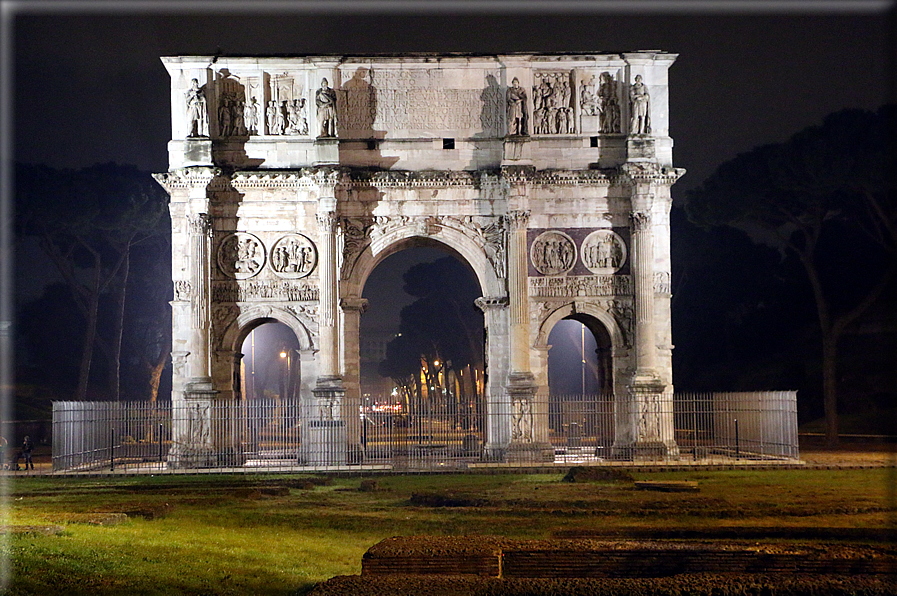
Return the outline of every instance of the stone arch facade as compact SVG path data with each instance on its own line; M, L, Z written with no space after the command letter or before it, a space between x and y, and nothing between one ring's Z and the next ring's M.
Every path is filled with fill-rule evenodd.
M480 284L487 331L487 431L484 458L553 457L546 429L523 420L536 420L546 405L537 398L546 378L547 336L556 321L576 314L602 325L611 337L615 394L621 412L660 404L671 391L669 190L683 172L672 166L672 140L668 137L667 73L676 56L656 51L621 54L452 56L259 58L163 57L171 78L172 139L169 145L169 171L156 177L171 195L173 258L173 402L239 398L233 382L240 338L257 320L280 320L295 330L313 375L301 395L311 411L335 413L332 424L345 427L346 452L358 451L359 401L358 328L366 304L360 293L370 272L383 258L409 244L427 242L444 246L470 265ZM616 442L623 456L643 448L675 453L671 435L622 419ZM182 465L197 461L185 454Z

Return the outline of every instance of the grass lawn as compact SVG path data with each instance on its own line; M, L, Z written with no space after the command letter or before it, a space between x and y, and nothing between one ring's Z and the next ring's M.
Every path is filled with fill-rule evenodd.
M379 476L375 487L362 486L363 478L253 475L246 476L36 477L14 479L3 523L14 526L62 526L61 534L9 533L2 542L12 576L7 594L209 594L301 595L331 576L360 573L362 554L374 544L389 536L430 534L441 535L493 534L517 538L546 538L557 532L636 527L698 529L714 526L771 526L888 528L895 522L894 468L850 470L710 471L632 473L635 480L697 480L699 493L661 493L635 490L631 482L562 482L562 474ZM415 505L434 495L449 497L451 503L468 506L438 507ZM128 517L101 515L126 512Z

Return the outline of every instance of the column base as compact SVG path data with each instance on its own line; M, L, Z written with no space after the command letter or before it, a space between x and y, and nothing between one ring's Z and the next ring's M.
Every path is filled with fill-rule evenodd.
M641 441L628 445L624 445L612 446L609 459L615 461L629 461L642 460L655 461L660 460L675 459L679 457L679 450L675 442L653 441Z
M517 443L513 442L506 448L506 461L526 463L526 462L539 463L543 463L554 462L555 456L554 447L548 443Z

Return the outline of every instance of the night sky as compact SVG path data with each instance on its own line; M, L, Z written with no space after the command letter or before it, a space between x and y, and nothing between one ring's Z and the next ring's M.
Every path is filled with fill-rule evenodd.
M853 1L840 3L771 3L812 9L772 14L732 10L752 3L697 3L708 8L700 13L693 3L661 2L639 14L606 13L616 4L596 2L575 3L592 11L574 15L572 3L509 3L498 13L454 15L448 11L412 16L403 6L428 6L415 3L371 3L378 9L361 15L359 3L296 3L301 7L341 6L343 11L326 14L284 10L292 4L251 3L255 12L224 14L209 10L210 3L191 4L196 14L171 14L172 3L150 3L146 12L104 11L102 2L81 4L83 13L48 10L54 3L32 3L44 9L18 12L11 19L14 48L14 156L21 161L61 167L79 167L112 160L156 172L167 170L167 142L170 138L169 77L158 57L169 55L252 55L426 51L505 52L612 52L657 49L680 54L670 73L670 131L675 142L674 162L689 171L675 188L678 193L701 182L721 162L762 143L779 142L806 126L819 123L824 115L845 107L874 109L888 100L893 49L892 18L882 10L886 3ZM496 6L484 2L447 5L461 12L466 8Z
M170 138L169 77L158 57L177 55L355 54L417 52L613 52L659 50L680 54L670 71L670 133L674 140L674 164L689 171L672 190L677 201L687 189L697 186L723 162L760 144L779 142L806 126L820 123L825 115L843 108L875 109L893 99L894 17L888 1L855 1L847 2L478 2L182 3L189 11L169 2L132 3L28 2L5 12L6 63L13 68L12 90L4 98L13 115L14 135L8 153L17 161L75 168L110 161L132 164L151 172L167 171L167 143Z

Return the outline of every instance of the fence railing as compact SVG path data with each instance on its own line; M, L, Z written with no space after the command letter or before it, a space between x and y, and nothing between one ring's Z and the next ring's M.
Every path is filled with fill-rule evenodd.
M211 400L174 405L170 402L54 402L53 408L53 469L59 471L93 471L122 470L154 472L214 468L222 471L285 470L333 470L361 466L389 470L446 470L508 462L523 464L605 464L659 462L691 464L715 464L731 462L789 461L798 459L796 392L752 392L667 395L651 404L616 399L612 396L537 396L528 408L510 401L493 403L487 408L445 402L420 404L413 411L364 409L351 416L328 418L308 401L271 399L244 401Z

